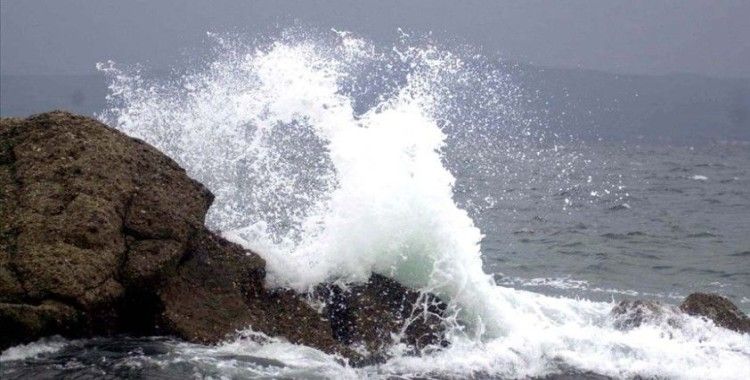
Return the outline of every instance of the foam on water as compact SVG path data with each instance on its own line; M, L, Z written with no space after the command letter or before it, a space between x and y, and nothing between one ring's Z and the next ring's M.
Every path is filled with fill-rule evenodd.
M292 31L269 43L256 46L218 37L216 52L202 67L167 80L146 78L134 68L121 68L110 62L99 67L112 77L111 108L100 116L107 122L164 150L218 196L208 218L211 226L263 256L268 264L269 284L305 290L324 280L364 281L372 271L388 275L407 285L438 294L449 302L455 317L445 322L451 326L449 349L431 351L420 357L397 355L386 363L354 372L327 356L300 354L313 362L328 361L344 375L433 374L458 377L473 373L511 377L538 376L572 368L615 376L661 376L685 378L739 378L750 371L750 336L729 332L697 319L681 317L678 326L656 322L628 331L614 329L609 314L613 304L552 297L499 286L483 271L480 246L482 235L466 211L453 200L455 180L443 153L452 137L502 128L521 133L533 140L540 136L507 126L510 120L525 124L518 116L516 89L500 74L476 69L482 57L455 54L424 41L406 41L385 49L345 33L333 31L329 37L315 38ZM478 105L497 112L498 118L474 117L469 106ZM483 154L476 145L458 143L466 156ZM242 350L243 340L226 344L225 349ZM273 349L299 353L298 348L275 345ZM459 117L468 128L464 131L454 122ZM486 83L488 87L476 92L476 83ZM287 356L275 351L272 356L283 359Z
M65 347L67 343L64 339L57 337L46 338L27 344L18 345L7 349L0 354L0 362L19 360L22 360L36 357L40 355L56 352Z

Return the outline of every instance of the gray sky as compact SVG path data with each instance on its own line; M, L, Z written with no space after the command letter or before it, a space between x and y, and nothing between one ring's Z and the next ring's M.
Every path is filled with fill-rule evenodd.
M0 0L0 74L80 74L93 72L95 62L111 59L123 63L142 63L161 70L184 60L181 56L202 47L206 31L259 34L296 21L326 29L333 27L354 32L377 41L397 39L397 28L419 32L432 31L437 39L459 41L480 47L486 52L511 60L555 67L577 67L623 73L659 74L680 72L726 77L750 77L750 1L687 0L679 1L405 1L376 0L370 1L195 1L29 0Z

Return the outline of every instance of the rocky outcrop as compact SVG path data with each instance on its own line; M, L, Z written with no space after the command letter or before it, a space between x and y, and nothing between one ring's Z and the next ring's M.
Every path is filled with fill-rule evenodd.
M0 119L0 328L0 349L55 333L70 336L124 333L147 334L171 334L194 342L216 343L245 327L331 352L362 362L368 357L349 348L354 344L367 347L375 359L396 336L416 348L442 342L440 316L445 307L436 298L409 290L388 279L376 275L369 283L345 289L327 285L327 294L319 293L325 313L311 307L308 298L285 290L270 290L264 286L265 264L261 257L212 233L202 224L214 196L201 184L189 178L177 164L146 143L127 136L92 119L63 112L52 112L23 119Z
M432 295L407 289L391 279L374 273L366 283L344 288L338 285L323 285L317 291L325 303L325 311L336 339L347 344L359 344L375 355L382 355L387 347L400 341L417 351L429 346L437 347L446 346L441 323L446 310L447 305Z
M244 250L240 247L204 230L196 234L191 240L188 254L175 273L167 278L157 294L164 309L161 318L167 331L194 342L215 343L225 339L229 333L251 326L255 330L273 336L281 336L293 343L309 345L330 352L339 352L351 358L360 358L334 338L330 324L300 296L290 291L265 289L263 284L264 262L257 256Z
M0 125L0 171L2 240L0 254L0 324L26 327L3 334L2 346L39 337L48 333L51 323L31 323L32 320L53 321L73 334L113 333L129 322L119 317L120 302L136 289L158 281L162 275L176 268L187 247L188 237L203 227L203 218L212 200L212 194L200 184L190 179L178 165L145 143L128 137L91 119L60 112L52 112L25 119L3 119Z
M750 333L750 318L743 313L730 301L726 298L717 294L693 293L688 296L679 307L659 303L654 301L634 300L623 300L614 307L610 313L610 318L614 328L627 330L638 327L645 323L658 324L665 324L675 327L680 324L679 316L683 313L708 319L718 326L743 333Z
M689 315L704 317L712 321L718 326L743 333L750 333L750 318L742 312L730 301L726 298L717 294L697 293L693 293L688 296L678 308Z

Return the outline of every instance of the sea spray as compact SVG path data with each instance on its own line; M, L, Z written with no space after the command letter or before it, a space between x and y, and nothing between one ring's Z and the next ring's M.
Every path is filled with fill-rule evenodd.
M479 245L482 236L467 212L454 201L455 180L443 153L459 145L466 158L484 153L472 141L498 138L538 140L544 136L529 131L530 125L518 109L518 93L497 71L476 70L475 55L465 58L429 43L407 41L384 49L345 33L332 32L330 38L311 38L293 32L261 46L247 45L240 40L217 37L216 53L203 66L169 80L147 79L136 70L109 63L99 66L112 77L111 108L101 116L105 121L166 151L218 196L208 223L267 258L270 285L305 290L324 280L364 281L372 271L388 275L409 286L437 293L451 304L462 323L450 332L451 347L419 357L397 355L385 364L363 370L365 374L436 374L447 376L482 374L510 377L538 376L571 369L623 377L640 375L693 378L737 378L750 371L750 337L733 333L696 319L682 316L678 325L650 323L625 332L612 327L609 314L612 304L551 297L497 286L483 270ZM511 152L519 157L533 154L522 145ZM496 148L509 147L510 142L492 142ZM489 135L481 134L504 127L507 131ZM478 118L475 105L487 108Z
M218 228L229 231L225 234L254 248L268 261L270 283L305 290L325 280L365 281L373 271L388 275L411 287L430 289L461 306L467 319L497 314L493 311L475 312L487 305L480 294L472 294L472 288L493 286L490 277L482 272L479 245L481 235L466 212L456 206L452 198L453 175L442 164L440 152L446 138L434 116L447 87L444 81L460 74L462 60L432 47L395 49L394 64L409 67L396 92L362 114L355 114L350 98L342 93L341 84L357 66L357 60L367 57L363 42L340 32L341 45L324 49L309 41L272 44L269 48L241 55L236 45L218 61L209 64L209 73L188 74L179 87L148 86L146 90L131 87L141 79L130 79L113 84L122 102L135 105L116 109L104 116L126 131L151 141L141 128L145 124L156 130L157 146L173 154L198 178L217 191ZM300 173L294 171L298 162L288 162L273 154L276 141L269 140L276 130L299 137L304 129L314 133L308 140L320 141L317 160L326 161L322 176L306 180L307 189L294 185ZM259 209L258 220L246 220L244 225L227 225L228 221L239 220ZM124 76L111 65L101 68L119 77ZM268 228L282 223L291 226L286 230ZM287 201L286 197L303 199L298 205ZM305 149L300 145L286 149Z

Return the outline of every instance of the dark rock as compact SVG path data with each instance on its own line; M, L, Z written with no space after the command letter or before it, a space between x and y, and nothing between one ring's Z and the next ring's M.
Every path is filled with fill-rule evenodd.
M675 307L652 301L636 300L623 300L616 305L610 312L610 316L614 327L620 330L629 330L640 326L645 323L650 323L654 324L665 323L671 326L677 326L679 322L677 318L678 311Z
M660 324L664 323L670 326L676 327L680 325L681 321L680 315L683 313L694 316L700 316L712 321L718 326L744 333L750 333L750 319L726 298L716 294L694 293L689 295L679 307L667 305L652 301L636 300L623 300L612 309L610 316L613 326L618 329L626 330L638 327L645 323Z
M256 331L342 355L360 364L372 359L356 353L349 344L361 344L379 356L395 337L417 349L443 343L441 316L446 307L436 297L407 289L393 281L375 274L368 283L344 289L325 285L328 312L323 315L309 305L306 297L287 290L271 290L264 288L265 262L256 254L227 241L205 228L203 222L214 196L199 183L189 178L183 169L148 144L125 135L92 119L57 111L22 119L0 118L0 329L0 349L55 334L73 337L112 334L168 334L199 343L218 343L250 325Z
M49 300L36 305L20 303L0 303L0 326L2 326L2 333L0 337L0 347L4 348L8 346L27 341L29 336L38 337L55 334L68 334L81 328L82 322L82 314L74 308L63 303Z
M385 349L395 343L404 343L418 351L428 346L437 347L447 346L442 323L447 305L431 294L418 292L404 287L396 282L381 275L373 274L367 283L343 288L337 285L328 285L320 287L319 292L323 299L334 337L341 342L363 346L370 352L372 361L382 359L385 353Z
M249 254L239 246L202 230L192 238L185 257L176 274L167 279L158 294L164 306L162 320L167 329L188 340L204 343L215 343L225 339L228 334L251 326L255 330L271 336L282 336L293 343L308 345L329 352L345 353L349 358L357 356L333 338L329 323L298 295L289 291L269 291L264 288L265 262L255 254Z
M750 333L750 318L739 310L733 303L726 298L716 294L698 293L693 293L688 296L679 307L684 312L691 315L704 317L712 321L717 325L728 329L743 333Z

